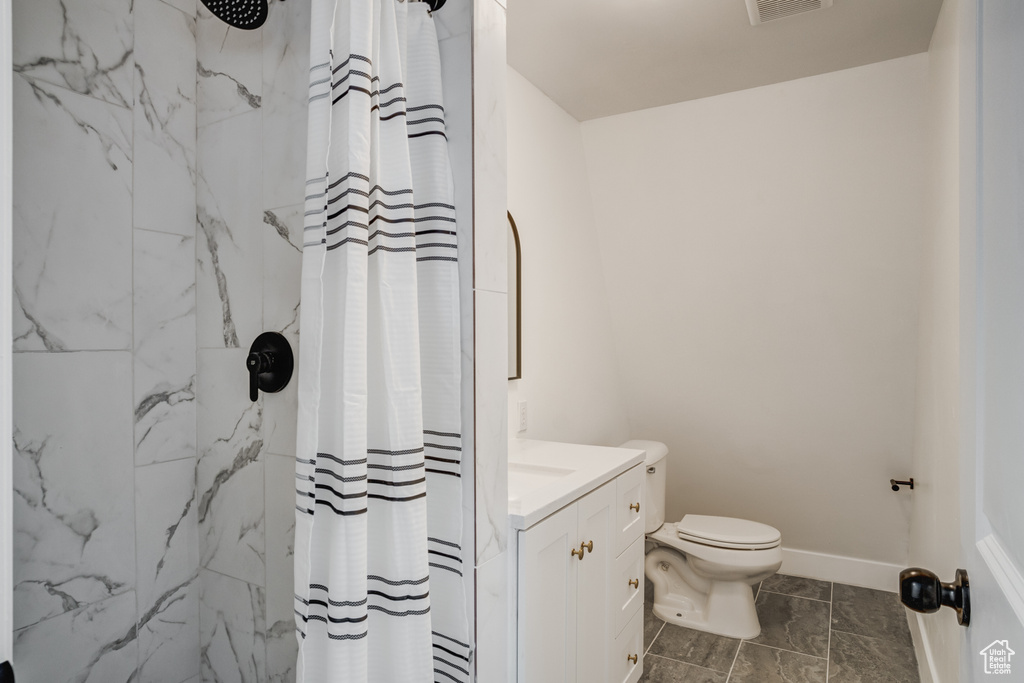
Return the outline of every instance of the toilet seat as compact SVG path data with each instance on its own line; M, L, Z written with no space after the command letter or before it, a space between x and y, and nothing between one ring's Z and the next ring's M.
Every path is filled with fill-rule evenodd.
M751 550L771 549L781 544L781 534L777 529L765 524L737 518L687 514L675 526L679 539L716 548Z

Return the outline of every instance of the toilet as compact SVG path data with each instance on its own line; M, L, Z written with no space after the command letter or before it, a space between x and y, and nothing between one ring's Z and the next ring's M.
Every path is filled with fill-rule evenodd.
M654 585L654 615L666 622L733 638L750 639L760 634L760 626L755 609L752 586L776 573L782 564L781 535L778 530L766 524L735 518L686 514L680 522L665 522L666 464L667 446L661 442L633 440L621 446L646 451L646 539L650 549L645 556L645 575Z

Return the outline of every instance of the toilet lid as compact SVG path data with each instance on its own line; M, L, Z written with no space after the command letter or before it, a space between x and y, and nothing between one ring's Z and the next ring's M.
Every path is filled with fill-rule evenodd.
M768 525L743 519L687 514L676 526L678 536L683 539L707 545L728 548L762 549L775 547L780 543L781 535L778 530Z

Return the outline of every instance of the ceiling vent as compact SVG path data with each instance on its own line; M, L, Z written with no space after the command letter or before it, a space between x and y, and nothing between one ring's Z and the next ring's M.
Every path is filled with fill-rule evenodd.
M834 0L746 0L749 17L752 25L756 25L793 15L815 10L827 8L832 6Z

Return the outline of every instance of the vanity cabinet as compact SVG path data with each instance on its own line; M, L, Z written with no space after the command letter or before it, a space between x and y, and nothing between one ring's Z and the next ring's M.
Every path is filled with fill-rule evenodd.
M637 465L524 530L518 531L518 629L518 683L633 683L641 677L643 666L642 619L643 591L643 466Z

